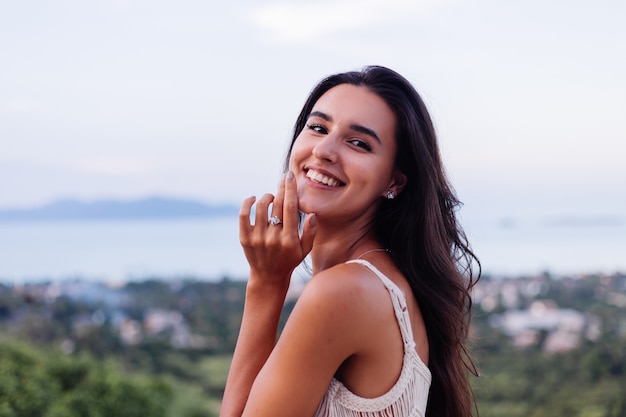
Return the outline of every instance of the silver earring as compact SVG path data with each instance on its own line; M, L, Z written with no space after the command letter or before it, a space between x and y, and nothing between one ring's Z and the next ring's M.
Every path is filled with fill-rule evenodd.
M395 193L394 195L393 191L389 190L388 189L386 197L390 200L395 198Z

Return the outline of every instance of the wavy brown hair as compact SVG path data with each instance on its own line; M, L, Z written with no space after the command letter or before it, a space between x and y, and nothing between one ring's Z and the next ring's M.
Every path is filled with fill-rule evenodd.
M315 103L326 92L337 85L346 84L365 87L383 99L396 115L397 123L395 132L397 145L395 165L407 178L406 188L394 199L381 201L372 226L381 244L390 249L394 261L409 282L422 313L427 330L429 346L429 366L433 376L425 417L470 417L475 409L475 402L468 376L468 372L477 373L468 353L467 339L471 316L471 289L480 276L480 263L470 247L466 236L456 217L456 212L460 204L444 170L434 127L424 102L411 84L397 72L381 66L367 66L363 70L336 74L325 78L312 90L303 107L296 122L286 164L287 167L294 141L303 129Z

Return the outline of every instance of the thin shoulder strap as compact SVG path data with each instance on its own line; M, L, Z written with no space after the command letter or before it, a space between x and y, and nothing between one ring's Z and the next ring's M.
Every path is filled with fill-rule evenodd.
M382 282L389 291L395 313L405 345L413 348L415 345L407 307L406 299L401 289L379 270L369 262L363 259L355 259L346 262L349 263L357 263L365 266L371 270Z

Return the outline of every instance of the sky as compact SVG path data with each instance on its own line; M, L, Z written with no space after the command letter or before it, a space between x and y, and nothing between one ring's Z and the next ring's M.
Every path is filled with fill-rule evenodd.
M103 198L131 199L156 195L198 199L210 203L238 203L246 197L275 190L293 123L310 89L324 76L373 64L388 66L408 78L424 98L435 121L448 173L469 215L487 215L500 218L533 212L562 216L626 216L626 4L623 0L514 0L385 0L286 1L266 0L227 2L189 0L29 1L0 1L0 208L32 207L69 197L88 201Z

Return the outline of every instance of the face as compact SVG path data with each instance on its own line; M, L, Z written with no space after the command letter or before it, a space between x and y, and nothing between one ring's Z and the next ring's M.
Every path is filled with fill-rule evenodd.
M308 118L306 125L293 144L290 161L290 168L295 174L298 186L299 208L306 213L316 213L319 219L332 218L348 221L360 218L370 221L378 204L386 195L389 189L397 193L401 190L403 176L393 168L396 150L395 131L396 117L385 101L365 87L342 84L327 91L315 104Z

